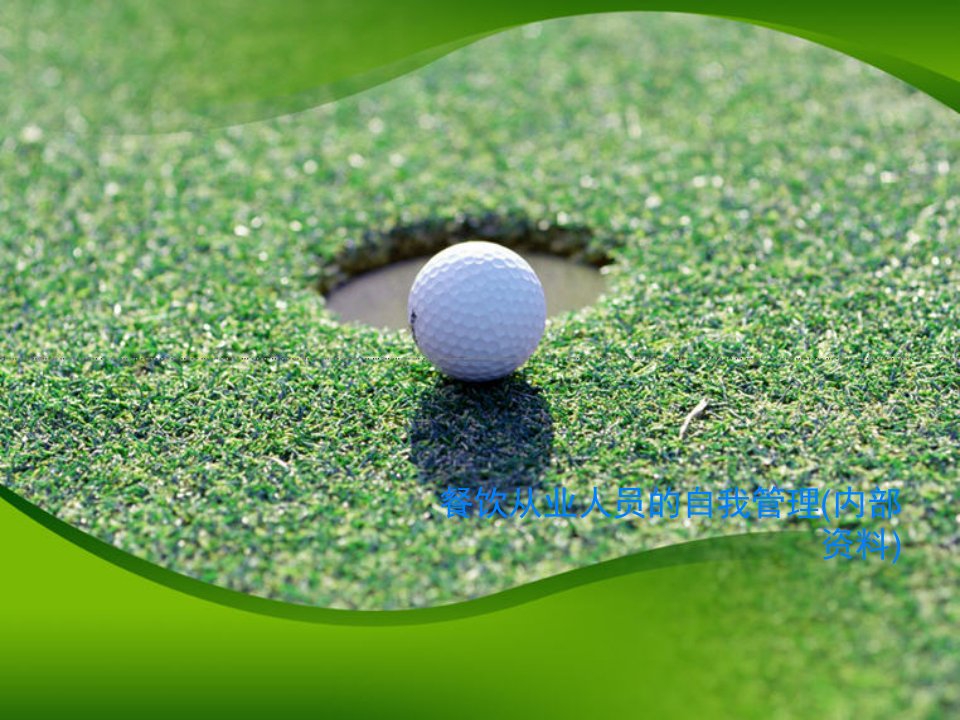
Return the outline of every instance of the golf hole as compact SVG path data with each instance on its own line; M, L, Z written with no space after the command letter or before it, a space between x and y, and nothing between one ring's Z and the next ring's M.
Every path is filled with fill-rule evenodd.
M435 253L455 243L473 239L496 242L517 251L533 267L544 287L549 317L591 305L606 288L606 279L602 269L611 262L588 229L580 227L558 227L545 222L535 222L523 219L486 216L478 219L465 217L447 221L429 221L396 227L385 233L368 233L358 242L348 243L335 261L324 268L319 290L325 295L328 308L343 322L359 323L383 329L402 329L407 327L407 295L419 270Z

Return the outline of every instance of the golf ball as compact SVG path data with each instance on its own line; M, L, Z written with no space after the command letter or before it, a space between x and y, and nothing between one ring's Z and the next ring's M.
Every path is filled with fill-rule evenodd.
M451 246L434 256L419 272L412 286L408 301L409 324L417 345L432 363L447 375L460 380L480 382L504 377L522 365L533 353L543 334L546 317L545 295L540 280L527 262L516 253L498 244L482 241L470 241Z

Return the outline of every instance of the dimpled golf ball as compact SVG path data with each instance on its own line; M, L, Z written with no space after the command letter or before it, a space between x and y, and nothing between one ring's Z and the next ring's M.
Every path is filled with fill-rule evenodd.
M478 382L494 380L508 375L522 365L534 352L543 334L546 317L545 295L540 280L527 262L515 252L492 242L472 241L452 246L435 255L419 272L412 286L408 301L409 324L416 343L427 358L445 374L459 380Z

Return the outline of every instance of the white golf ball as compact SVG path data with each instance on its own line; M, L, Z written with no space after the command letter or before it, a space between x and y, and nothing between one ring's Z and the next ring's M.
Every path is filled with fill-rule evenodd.
M409 325L418 346L431 362L447 375L460 380L480 382L504 377L522 365L534 352L543 334L546 317L545 295L540 280L527 262L515 252L491 242L471 241L452 246L435 255L419 272L410 291L408 302Z

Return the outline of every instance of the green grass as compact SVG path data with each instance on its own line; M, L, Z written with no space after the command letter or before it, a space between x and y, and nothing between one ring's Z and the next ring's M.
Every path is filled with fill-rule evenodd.
M444 484L500 477L589 496L594 486L708 488L769 486L894 487L902 489L901 533L933 577L956 575L960 512L956 488L960 458L960 146L956 114L870 67L784 36L722 21L640 14L561 21L484 40L418 72L334 105L267 122L193 135L112 138L29 132L8 136L0 148L0 479L15 491L73 524L149 560L231 588L291 601L360 608L423 606L476 596L629 552L716 534L789 525L726 522L522 521L447 520L437 501ZM540 349L518 378L487 393L448 383L417 356L410 335L341 325L327 312L315 286L368 229L487 213L592 229L595 244L615 260L608 293L594 307L552 320ZM709 410L679 439L683 418L705 396ZM937 595L932 617L956 616L956 605ZM38 353L70 359L45 363L28 357Z

